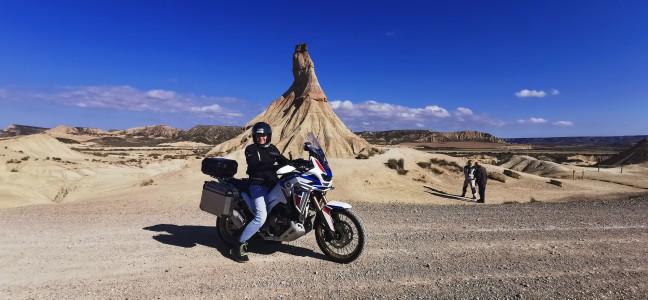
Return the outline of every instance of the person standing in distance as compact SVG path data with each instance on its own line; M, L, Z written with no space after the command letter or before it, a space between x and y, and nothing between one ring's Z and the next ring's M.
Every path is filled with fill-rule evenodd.
M478 187L479 193L480 198L475 202L477 203L485 203L486 196L485 193L487 181L487 177L488 175L486 170L480 163L476 161L475 163L475 167L476 169L475 174L476 182Z
M475 179L475 168L472 164L472 160L468 160L467 164L464 166L463 170L465 179L464 180L461 197L465 197L466 191L467 191L467 187L470 185L472 193L472 198L476 200Z
M285 165L289 162L279 151L275 146L271 144L272 132L270 125L264 122L257 122L252 128L252 135L253 143L245 148L245 154L247 165L247 173L250 179L250 183L249 192L253 203L247 203L254 213L254 219L248 223L241 235L238 242L230 251L230 253L236 261L241 262L249 261L247 254L247 242L262 226L265 222L267 217L266 203L269 190L276 184L277 180L276 170L280 167Z

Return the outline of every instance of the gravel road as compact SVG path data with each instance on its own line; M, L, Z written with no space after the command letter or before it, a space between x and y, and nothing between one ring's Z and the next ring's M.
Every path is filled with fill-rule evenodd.
M294 242L286 244L251 243L251 261L244 264L234 262L225 256L227 249L216 237L213 217L197 209L197 201L151 199L137 200L95 201L5 209L0 211L0 298L13 299L169 299L276 298L299 299L351 298L416 299L442 298L497 299L510 298L645 299L648 293L648 197L604 201L448 206L354 204L354 210L363 219L367 232L367 249L355 263L343 265L328 261L318 248L312 233Z

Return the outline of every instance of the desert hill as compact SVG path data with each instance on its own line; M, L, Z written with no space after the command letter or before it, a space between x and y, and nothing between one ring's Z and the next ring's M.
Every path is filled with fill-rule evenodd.
M548 175L567 172L571 172L571 169L565 166L553 162L541 160L528 156L518 155L514 155L506 162L500 165L500 167L532 174L539 175Z
M504 140L509 143L526 144L531 144L537 146L586 146L590 147L594 146L603 147L627 148L632 146L639 142L643 139L648 138L648 135L636 135L634 136L594 136L572 137L556 137L534 138L504 138Z
M605 161L601 162L601 165L620 165L637 164L641 163L648 162L648 138L645 138L632 147L612 157Z
M155 146L161 144L169 144L183 142L188 142L201 143L209 145L215 145L223 142L243 132L243 128L236 126L218 126L198 125L188 130L183 130L164 125L154 125L131 128L124 130L112 130L108 131L100 129L94 128L60 126L47 130L46 133L63 141L71 143L75 142L89 142L103 146L128 146L132 147L143 146Z
M258 122L265 122L271 125L273 129L273 143L285 154L291 152L297 156L301 156L307 132L313 132L326 152L327 156L334 157L354 157L362 152L366 152L372 147L369 143L349 130L333 111L315 73L314 64L308 52L306 43L297 46L293 55L293 73L294 81L288 90L280 97L271 103L267 109L247 124L245 128L248 129ZM222 156L244 148L252 143L249 130L216 147L209 153L218 156Z
M20 125L12 124L5 128L4 130L0 131L0 137L5 136L17 136L35 134L46 131L48 128L37 127L33 126Z
M445 132L438 132L430 130L392 130L388 131L380 131L374 132L368 131L355 133L357 134L373 144L392 145L406 143L421 143L444 142L461 142L465 141L478 142L505 143L505 141L494 136L488 133L473 131Z

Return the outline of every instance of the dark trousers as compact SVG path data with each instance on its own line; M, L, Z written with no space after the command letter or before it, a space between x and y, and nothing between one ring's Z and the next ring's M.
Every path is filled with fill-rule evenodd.
M470 179L465 179L464 184L462 190L462 197L465 196L467 189L467 188L469 185L474 196L476 192L475 187L475 181Z
M486 196L485 195L486 185L478 184L478 187L480 199L478 200L482 200L485 201Z

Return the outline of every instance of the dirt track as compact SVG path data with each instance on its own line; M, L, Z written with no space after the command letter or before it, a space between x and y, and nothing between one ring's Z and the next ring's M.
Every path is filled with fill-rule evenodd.
M366 251L358 261L348 265L330 263L317 247L312 234L290 244L272 245L257 242L251 245L251 262L241 265L223 256L228 249L216 238L212 217L198 210L196 201L165 201L161 200L95 201L0 210L0 298L15 299L35 298L42 299L82 298L86 299L225 298L466 298L644 298L648 292L648 197L634 199L591 202L442 206L356 204L354 209L363 218L368 235Z

